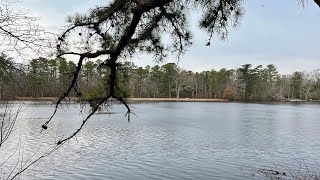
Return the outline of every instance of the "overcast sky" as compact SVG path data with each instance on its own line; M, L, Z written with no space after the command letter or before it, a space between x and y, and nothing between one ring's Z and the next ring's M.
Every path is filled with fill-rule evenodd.
M179 63L180 67L190 70L197 71L226 68L237 68L244 64L262 65L275 64L281 73L291 73L298 70L311 70L320 68L320 8L315 5L311 0L303 8L298 4L298 0L248 0L244 2L245 12L241 25L235 30L230 29L230 34L227 40L223 42L216 38L210 47L205 47L207 36L204 31L198 29L196 23L192 21L190 25L193 31L195 45L187 52ZM65 24L66 15L71 15L76 12L85 12L96 5L100 5L106 2L106 0L23 0L19 6L30 9L31 13L42 18L40 23L50 31L59 32ZM140 56L134 59L135 64L141 66L154 65L152 57L144 56ZM177 62L176 59L170 58L166 62ZM194 15L192 19L196 19L196 15Z

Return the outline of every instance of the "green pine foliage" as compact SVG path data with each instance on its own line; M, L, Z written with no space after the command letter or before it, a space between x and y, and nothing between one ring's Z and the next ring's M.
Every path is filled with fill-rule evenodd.
M238 100L283 100L287 99L320 100L320 70L297 72L284 75L279 73L275 65L259 66L254 67L250 64L246 64L236 69L229 69L223 68L219 70L214 70L198 72L194 72L182 69L173 63L142 67L138 67L133 62L125 61L118 65L115 94L125 98L131 97L136 98L208 98ZM76 64L72 61L62 58L51 59L41 58L33 59L27 64L21 65L21 71L16 69L12 59L2 54L0 63L7 69L0 71L0 90L2 98L12 98L20 96L31 97L58 97L68 87L76 69ZM109 90L108 85L110 70L98 67L100 60L94 61L86 60L80 73L76 86L69 95L69 97L81 97L82 100L87 100L98 99L107 95Z

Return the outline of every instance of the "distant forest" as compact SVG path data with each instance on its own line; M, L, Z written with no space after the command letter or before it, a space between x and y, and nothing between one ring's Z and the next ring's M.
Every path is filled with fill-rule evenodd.
M141 67L137 67L133 62L124 62L119 64L117 78L117 86L127 97L142 98L208 98L238 100L283 100L287 99L320 100L320 69L309 72L305 71L297 71L291 74L286 75L278 73L277 68L271 64L265 67L261 66L254 67L250 64L243 65L237 69L225 69L196 72L182 69L173 63L169 63L159 66L160 65ZM28 64L14 64L11 58L1 55L1 63L0 78L0 91L1 99L13 99L16 97L58 97L66 88L73 76L76 66L75 62L60 58L52 59L40 58L31 60ZM99 97L102 88L106 88L109 72L105 69L99 68L100 60L94 61L87 60L83 66L79 80L71 95L75 97L80 94L85 98L90 98Z

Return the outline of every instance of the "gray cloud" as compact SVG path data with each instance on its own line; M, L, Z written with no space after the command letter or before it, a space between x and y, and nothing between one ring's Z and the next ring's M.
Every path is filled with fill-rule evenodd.
M318 34L320 27L319 21L320 17L319 9L310 5L303 9L298 7L297 3L284 1L273 1L245 1L246 14L243 18L241 26L236 30L230 30L230 34L226 43L215 39L211 47L206 47L205 44L208 37L205 33L197 28L196 20L200 16L192 14L191 27L194 33L195 44L183 58L180 62L181 67L195 71L225 68L236 68L243 64L249 63L255 65L260 65L275 64L282 73L292 72L298 70L310 70L320 68L320 55L319 51L320 43L320 37ZM70 1L60 0L53 1L45 0L25 0L22 5L30 10L34 15L42 17L41 23L51 31L58 32L65 23L66 16L77 12L86 12L89 8L107 2L104 0L68 0ZM152 57L144 55L138 55L134 60L135 64L144 66L148 64L154 64ZM178 62L172 56L167 62Z

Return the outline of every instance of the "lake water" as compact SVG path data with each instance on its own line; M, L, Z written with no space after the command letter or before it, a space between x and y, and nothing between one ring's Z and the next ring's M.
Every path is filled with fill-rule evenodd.
M83 130L76 137L65 144L55 152L32 166L22 175L21 179L174 179L259 179L255 172L260 168L272 168L276 164L283 164L295 167L300 160L313 164L320 161L320 104L269 104L235 103L157 102L159 103L143 103L131 104L136 115L131 117L131 123L127 122L125 115L126 111L122 105L113 104L109 110L112 115L101 113L93 116ZM38 157L51 148L62 137L66 137L79 127L87 112L76 105L63 106L49 125L49 129L40 134L41 126L53 111L53 106L46 104L25 103L26 109L20 113L15 132L0 150L0 165L6 158L11 157L1 168L1 177L6 177L10 174L10 170L17 164L16 169ZM12 104L13 109L19 104Z

